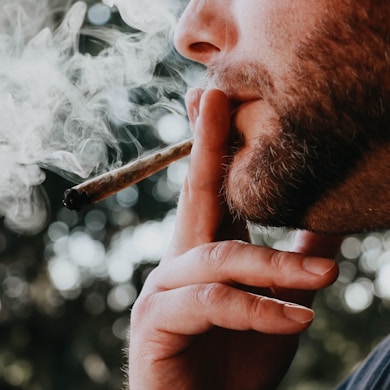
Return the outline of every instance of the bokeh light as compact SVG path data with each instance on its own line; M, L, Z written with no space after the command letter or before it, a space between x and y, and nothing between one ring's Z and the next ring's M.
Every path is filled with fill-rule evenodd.
M178 142L184 139L186 135L188 135L189 130L189 126L187 120L182 116L176 115L171 113L163 116L159 119L156 125L157 133L161 140L168 144L173 144Z
M70 183L49 174L46 184L52 208L51 220L46 230L35 237L22 237L14 234L3 226L0 232L0 323L1 327L0 362L0 387L16 389L47 390L65 388L108 390L121 388L125 376L122 370L126 363L122 353L128 343L129 317L131 308L149 272L157 265L172 237L178 196L188 168L188 158L173 164L164 171L105 200L80 212L71 211L61 206L62 192ZM304 337L294 368L285 389L305 389L330 389L361 360L373 343L386 333L390 309L390 231L350 235L344 239L337 259L341 271L335 284L318 294L315 321ZM125 161L133 146L144 145L153 148L162 143L171 145L191 135L186 116L162 109L152 128L126 126L129 115L133 114L129 91L119 85L113 85L107 96L107 118L121 139L133 139L123 142ZM255 243L289 251L295 233L285 229L250 226ZM85 30L98 28L107 24L118 24L118 34L123 28L118 13L97 1L90 0ZM186 63L180 71L189 86L197 84L202 75L198 66ZM97 42L83 36L80 44L85 51L99 52L108 42ZM154 103L152 97L135 91L134 95L146 105ZM158 70L170 72L170 59ZM184 113L181 100L177 112ZM96 76L91 67L90 82ZM62 2L53 0L53 6Z
M366 309L370 306L373 301L374 296L373 291L373 284L369 279L365 278L361 278L350 284L346 288L344 294L344 301L347 309L353 312L358 312L362 311Z
M384 299L390 300L390 254L388 251L387 253L387 262L380 266L378 270L377 269L377 274L375 282L376 288L376 292L378 296Z
M102 26L108 23L111 17L111 12L110 8L106 5L100 3L96 3L91 6L88 10L87 15L88 21L93 25L98 26Z

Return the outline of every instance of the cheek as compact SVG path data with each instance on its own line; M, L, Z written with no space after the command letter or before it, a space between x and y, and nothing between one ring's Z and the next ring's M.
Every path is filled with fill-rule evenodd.
M309 37L327 15L327 6L332 0L307 0L300 2L281 0L245 0L241 2L237 0L235 12L237 16L240 35L240 49L260 62L265 63L275 77L284 78L289 72L290 65L297 66L290 61L294 58L294 53L299 46L301 41Z

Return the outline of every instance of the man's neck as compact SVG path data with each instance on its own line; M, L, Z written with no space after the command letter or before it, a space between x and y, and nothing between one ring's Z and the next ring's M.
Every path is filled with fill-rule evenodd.
M306 228L317 232L335 234L344 234L386 229L390 228L390 143L385 143L369 153L357 164L355 168L343 183L325 195L310 208L305 219Z

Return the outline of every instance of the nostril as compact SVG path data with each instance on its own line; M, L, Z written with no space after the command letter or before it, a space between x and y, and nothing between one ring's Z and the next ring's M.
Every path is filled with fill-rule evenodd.
M192 52L197 53L217 52L221 51L220 50L220 49L213 45L209 43L205 42L197 42L190 45L189 48Z

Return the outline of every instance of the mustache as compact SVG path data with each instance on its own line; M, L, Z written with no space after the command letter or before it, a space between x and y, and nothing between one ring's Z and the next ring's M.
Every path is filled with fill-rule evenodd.
M262 64L258 62L245 60L239 61L220 61L209 64L206 71L207 83L208 87L222 90L228 97L231 101L242 101L254 99L265 99L269 96L274 93L274 81L268 69Z
M235 107L246 101L258 99L272 101L274 93L274 83L271 75L267 68L259 62L245 60L236 61L216 61L209 64L206 70L206 74L207 88L216 88L224 92L232 104L233 114ZM233 122L230 137L230 147L231 157L243 147L245 143L244 137L240 130L235 127Z

